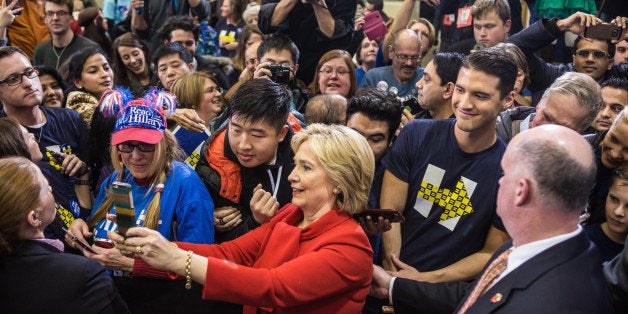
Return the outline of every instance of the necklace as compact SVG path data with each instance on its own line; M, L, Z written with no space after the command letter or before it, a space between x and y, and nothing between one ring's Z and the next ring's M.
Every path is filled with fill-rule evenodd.
M60 59L63 54L65 50L69 45L69 44L63 47L60 54L57 54L56 49L57 51L57 47L54 46L54 43L53 46L53 52L57 58L56 65L56 69L60 68L59 67L59 65Z

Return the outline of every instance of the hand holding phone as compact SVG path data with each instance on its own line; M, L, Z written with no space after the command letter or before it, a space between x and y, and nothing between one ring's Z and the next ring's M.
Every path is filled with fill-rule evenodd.
M97 254L97 252L86 242L85 242L77 237L73 234L67 229L66 228L62 228L74 242L75 243L80 247L90 252L90 253Z
M380 216L384 218L384 219L388 219L391 223L400 223L406 221L402 214L398 211L394 209L367 209L362 212L352 216L357 219L362 218L366 219L367 215L371 220L375 224Z

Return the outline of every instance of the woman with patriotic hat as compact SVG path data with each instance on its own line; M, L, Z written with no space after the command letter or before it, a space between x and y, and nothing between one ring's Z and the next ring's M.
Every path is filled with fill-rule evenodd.
M198 243L213 243L213 201L197 175L190 167L180 161L181 153L174 137L166 128L166 118L162 104L177 102L171 94L163 92L153 92L141 99L132 100L127 105L119 101L114 101L116 108L107 108L101 105L101 110L119 111L111 140L110 154L115 171L102 183L91 215L87 222L77 218L70 228L70 232L78 238L107 238L106 232L117 228L115 223L106 219L107 214L115 214L113 195L110 191L113 183L117 181L127 183L131 186L136 225L156 230L168 239ZM82 250L87 257L97 260L107 268L115 271L114 275L128 276L133 269L134 259L122 256L116 248L95 247L96 254ZM117 97L116 92L104 96ZM119 290L126 300L124 289ZM73 242L72 237L65 237L69 242Z

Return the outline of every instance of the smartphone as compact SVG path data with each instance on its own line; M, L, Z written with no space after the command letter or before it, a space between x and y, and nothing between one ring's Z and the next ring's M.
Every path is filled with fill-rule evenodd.
M384 21L379 11L373 11L371 12L365 13L364 20L363 29L364 33L368 38L369 40L373 40L377 38L386 34L388 30Z
M403 104L404 108L411 112L411 114L415 115L420 112L422 108L421 107L419 104L417 99L415 98L411 98L403 102Z
M114 203L118 228L118 233L126 238L126 233L129 228L135 227L136 223L135 224L136 219L132 195L132 188L130 184L116 181L112 185L112 196Z
M7 6L11 4L13 1L17 1L17 3L13 6L13 10L14 9L22 8L22 5L21 0L7 0L6 3ZM16 12L15 15L21 15L22 13L22 11L18 11L20 12Z
M368 215L374 223L376 222L381 215L384 219L388 219L392 223L400 223L405 221L405 219L401 213L396 210L392 209L367 209L360 213L352 215L356 219L363 217L365 220Z
M69 230L65 228L61 228L72 238L72 240L76 243L82 248L94 254L98 254L97 253L89 244L78 238L74 235L68 231Z
M601 39L606 40L610 40L614 39L618 41L621 36L622 32L622 28L618 26L612 24L606 23L602 23L594 25L585 28L584 37L589 38Z
M109 249L114 247L114 244L112 240L100 238L94 238L94 244L95 244L100 247Z

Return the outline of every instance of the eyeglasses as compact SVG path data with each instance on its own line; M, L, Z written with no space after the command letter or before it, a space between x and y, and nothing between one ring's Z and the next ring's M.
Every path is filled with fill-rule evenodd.
M38 70L32 67L28 67L21 73L13 74L9 76L5 79L0 81L0 85L1 84L5 83L10 86L14 86L22 83L22 77L25 76L30 79L37 77L39 73Z
M156 147L156 144L150 144L144 143L134 144L136 145L126 142L116 145L117 150L124 153L132 153L135 148L136 148L141 152L154 152Z
M47 11L45 12L45 16L49 18L54 17L55 15L59 18L63 18L69 15L69 12L61 10L59 11Z
M332 74L332 73L336 73L337 76L344 76L349 74L351 72L350 71L346 69L340 68L334 70L334 69L330 67L326 67L319 70L319 73L329 76L333 75Z
M394 55L403 62L405 62L408 60L410 60L415 63L420 61L422 56L421 56L420 52L418 55L410 56L403 54L398 54L395 49L391 44L390 48L392 49Z
M213 86L208 88L204 91L206 92L209 93L220 92L218 93L223 93L223 89L221 87L217 86Z
M576 55L583 58L588 58L592 53L595 59L602 59L607 58L608 54L606 52L598 50L582 49L580 49L576 51Z

